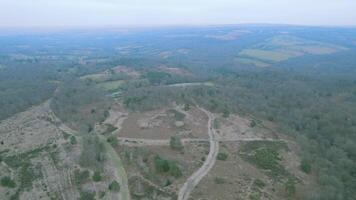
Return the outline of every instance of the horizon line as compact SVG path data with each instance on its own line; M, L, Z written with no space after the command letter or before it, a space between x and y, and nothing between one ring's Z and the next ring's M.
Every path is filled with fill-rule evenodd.
M94 29L119 29L117 28L124 29L136 29L159 28L181 28L190 27L194 28L205 27L219 27L248 26L275 27L279 26L286 27L294 27L327 28L356 28L356 24L354 25L321 25L299 24L275 23L226 23L226 24L223 23L219 24L150 24L144 25L144 24L110 25L47 25L13 26L6 26L8 25L2 26L0 24L0 31L5 30L10 30L8 31L15 30L71 30Z

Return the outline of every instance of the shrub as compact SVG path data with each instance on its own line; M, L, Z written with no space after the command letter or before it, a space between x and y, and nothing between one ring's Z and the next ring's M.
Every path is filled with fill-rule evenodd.
M266 184L261 180L259 179L255 179L254 184L255 185L259 188L261 188L261 189L265 187Z
M178 166L176 162L163 159L157 155L156 155L154 159L155 167L157 172L160 173L169 173L171 176L178 177L182 176L182 172L179 166Z
M184 110L187 111L190 109L190 106L187 102L184 106Z
M257 124L253 119L250 123L250 127L255 127Z
M300 169L304 172L308 174L311 172L311 166L310 162L307 162L309 161L303 159L301 162L300 167Z
M224 118L228 118L230 115L230 113L228 109L224 109L223 112L223 116Z
M169 162L169 174L175 177L177 177L177 178L182 176L182 172L179 166L174 162Z
M119 192L120 190L120 185L117 181L113 180L115 181L112 181L109 185L108 189L111 191Z
M70 139L70 143L73 145L77 144L77 141L75 136L71 136Z
M10 177L6 176L5 176L1 178L1 184L3 187L14 188L16 187L16 183L12 180L11 179Z
M228 156L228 154L223 152L220 152L219 154L218 152L217 159L223 161L227 160Z
M116 147L118 145L118 141L117 137L116 137L113 135L112 135L107 138L107 142L108 142L112 145L110 146Z
M93 181L98 182L102 180L101 173L99 171L95 171L92 177Z
M168 172L169 170L169 163L168 161L163 159L157 155L156 155L154 159L155 167L157 172L162 173Z
M214 183L218 184L222 184L226 183L226 180L224 178L220 177L215 177L214 179Z
M80 191L80 198L78 199L83 200L95 200L95 192L93 191Z

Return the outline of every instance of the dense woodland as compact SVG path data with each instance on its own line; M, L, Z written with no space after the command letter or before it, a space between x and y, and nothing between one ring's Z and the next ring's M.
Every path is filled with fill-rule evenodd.
M0 46L0 121L5 119L32 106L51 99L51 106L58 116L83 133L91 132L95 123L102 121L107 117L110 104L113 100L108 92L101 89L93 82L82 80L82 76L104 71L118 65L125 65L141 72L137 81L120 75L114 80L127 80L120 90L121 96L117 99L128 109L137 111L154 109L175 102L188 105L200 104L215 113L251 115L261 120L267 120L277 124L280 132L288 134L295 138L301 146L301 165L305 172L315 176L319 185L306 193L305 199L336 200L351 200L356 198L356 46L351 41L356 41L356 29L339 29L291 27L251 27L247 29L255 34L248 36L241 36L240 40L219 41L201 37L163 37L163 35L184 34L200 35L225 32L235 29L237 27L226 27L218 31L214 28L161 30L147 30L124 37L113 37L114 31L85 35L80 32L71 35L61 34L51 36L52 40L40 39L40 35L33 35L16 39L20 36L0 36ZM298 37L341 45L348 49L336 53L324 55L306 55L271 64L265 68L236 64L232 59L241 49L261 43L281 30L291 32ZM155 66L168 65L190 71L190 76L177 75L156 71ZM156 55L163 51L173 51L181 48L190 49L190 54L178 54L164 60ZM184 87L171 87L167 85L187 82L212 82L212 85ZM30 49L21 50L21 55L27 55L26 59L8 56L20 51L14 47L24 43L30 45ZM132 46L124 55L117 52L118 46ZM107 36L100 40L94 40L99 36Z

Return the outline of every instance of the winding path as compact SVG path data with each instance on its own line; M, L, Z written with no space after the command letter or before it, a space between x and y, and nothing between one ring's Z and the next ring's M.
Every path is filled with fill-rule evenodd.
M209 153L205 161L201 167L187 179L187 180L183 185L179 191L178 196L178 200L188 200L188 199L190 195L193 190L202 179L204 176L208 174L208 173L214 165L216 160L216 157L219 151L219 142L216 135L215 131L213 128L212 124L214 120L214 116L208 111L202 108L198 107L201 110L207 115L209 119L208 122L208 133L209 137L210 149Z

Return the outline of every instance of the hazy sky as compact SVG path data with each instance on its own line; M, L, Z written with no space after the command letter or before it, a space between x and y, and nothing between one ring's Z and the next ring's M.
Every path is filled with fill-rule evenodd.
M356 25L356 0L0 0L0 26L98 26L157 25L223 24L256 23L273 23L292 24L315 25Z

